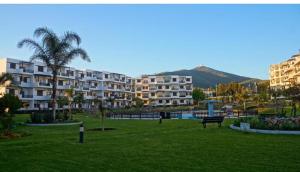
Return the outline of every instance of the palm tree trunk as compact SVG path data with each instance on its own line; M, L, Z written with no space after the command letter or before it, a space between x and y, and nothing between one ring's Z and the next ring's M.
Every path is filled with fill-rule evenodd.
M57 83L57 72L55 71L53 71L53 75L52 79L53 81L52 85L53 83L52 88L52 108L53 120L55 120L56 116L56 99Z
M102 112L101 115L101 121L102 131L104 131L104 112Z
M68 107L69 107L70 118L72 121L72 117L71 106L71 101L69 101L69 103Z

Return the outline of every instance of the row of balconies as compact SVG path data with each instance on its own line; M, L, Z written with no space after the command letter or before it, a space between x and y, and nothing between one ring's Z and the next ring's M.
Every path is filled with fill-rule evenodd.
M177 91L175 90L184 91L186 90L191 91L192 89L192 87L187 87L183 88L177 87L164 88L152 87L144 88L138 87L137 86L136 91L158 91L156 90L160 91L158 90L167 91Z

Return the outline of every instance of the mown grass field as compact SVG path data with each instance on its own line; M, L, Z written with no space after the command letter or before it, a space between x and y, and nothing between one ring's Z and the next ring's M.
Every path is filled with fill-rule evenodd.
M78 144L79 126L39 127L18 126L15 131L29 132L31 135L23 138L10 140L0 140L0 171L70 171L147 171L151 172L156 171L275 171L300 171L300 136L273 135L251 134L237 132L228 128L230 121L227 120L221 128L217 128L217 124L211 124L205 129L196 120L166 120L159 126L158 121L146 120L105 120L106 127L116 128L116 130L107 131L103 132L99 131L85 131L85 144ZM96 128L100 126L100 120L82 115L76 115L76 118L84 121L86 129ZM17 121L24 121L28 116L21 115L17 117Z

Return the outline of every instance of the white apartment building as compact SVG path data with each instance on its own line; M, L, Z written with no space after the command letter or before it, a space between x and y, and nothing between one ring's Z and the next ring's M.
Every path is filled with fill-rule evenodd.
M87 70L80 70L70 67L63 67L58 74L57 91L57 96L64 96L64 89L74 88L75 93L82 92L85 100L100 99L105 100L110 107L122 107L131 105L134 94L133 82L132 78L122 74L101 71ZM23 103L23 109L42 109L51 107L51 95L52 91L51 72L44 63L37 61L31 63L31 62L8 58L0 59L0 73L8 73L12 74L14 79L13 84L14 86L0 88L0 93L11 93L19 96L20 99Z
M269 71L270 87L275 88L284 88L288 87L293 84L300 84L300 54L295 54L297 55L294 55L289 59L280 63L281 64L274 64L270 65Z
M145 75L135 79L135 96L140 98L144 101L144 105L154 106L177 105L187 105L192 104L192 88L193 90L192 81L192 77L190 76L167 75L164 76Z

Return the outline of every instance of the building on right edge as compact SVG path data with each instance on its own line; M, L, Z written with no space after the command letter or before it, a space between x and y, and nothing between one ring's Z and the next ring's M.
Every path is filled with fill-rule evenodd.
M277 88L281 89L282 88L287 88L292 85L296 84L300 84L300 53L299 53L295 55L294 55L289 59L280 63L281 64L274 64L270 65L269 72L270 87L273 88L277 89Z
M144 105L155 106L181 105L188 105L192 104L192 92L193 88L192 81L192 76L165 75L144 75L135 79L135 96L143 100L144 101Z

